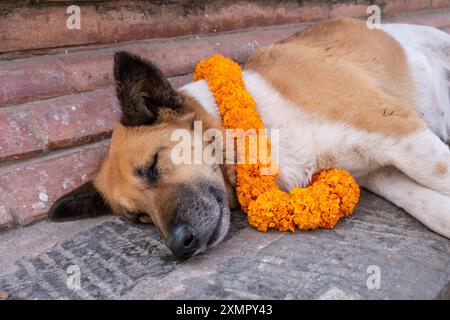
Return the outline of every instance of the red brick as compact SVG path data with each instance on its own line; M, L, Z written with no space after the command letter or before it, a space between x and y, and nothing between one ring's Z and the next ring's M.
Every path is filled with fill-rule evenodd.
M84 93L72 94L51 99L36 101L0 110L0 161L24 159L56 149L90 143L109 136L114 126L120 118L121 109L112 86ZM192 74L168 78L176 89L191 81Z
M432 8L438 9L441 8L449 8L450 6L450 1L448 0L432 0Z
M95 87L108 85L113 83L113 52L110 50L95 50L75 53L66 55L57 55L58 59L64 67L68 84L72 89L72 90L77 92L82 91L91 90Z
M65 25L68 16L65 12L67 5L61 4L53 6L29 7L16 7L9 13L3 15L0 21L0 30L5 30L0 36L0 52L21 51L91 44L106 44L129 41L156 38L180 36L199 33L213 33L247 28L313 21L338 16L364 16L370 1L355 3L350 0L331 5L302 2L286 1L253 2L245 1L202 3L185 6L175 3L156 4L149 1L134 1L132 6L122 2L109 4L104 3L94 6L81 3L81 30L68 30ZM390 14L408 12L431 8L441 8L449 6L448 0L378 0L374 3L385 4L385 13Z
M92 178L94 173L97 169L101 160L105 156L109 141L104 141L92 145L88 145L59 154L44 157L34 160L27 161L0 169L0 202L8 214L14 216L21 225L27 224L35 220L46 216L46 214L51 205L57 198L73 189Z
M368 4L332 4L331 7L330 12L330 16L331 18L336 17L362 17L367 15L367 12Z
M443 10L439 12L433 12L425 13L418 15L409 15L392 17L387 20L391 22L402 23L410 23L417 24L426 25L442 29L450 28L450 12Z
M191 73L195 65L198 61L215 53L222 53L243 62L248 53L258 46L268 44L281 39L305 27L305 24L295 24L280 27L262 28L236 33L230 33L211 36L202 36L164 40L147 40L92 50L81 51L68 54L60 54L38 58L30 58L0 63L0 90L3 85L3 89L0 93L0 106L17 102L31 101L41 97L52 97L69 93L91 90L113 83L112 74L114 52L120 50L126 50L143 55L161 68L167 76L175 76Z
M7 62L0 62L0 88L3 88L0 92L0 106L10 103L18 103L33 98L40 98L57 95L63 92L68 92L70 88L67 83L63 66L58 62L54 56L47 56L36 58L19 60Z
M121 113L119 104L112 88L108 88L74 95L70 95L48 100L31 103L27 106L42 137L49 149L54 149L89 143L105 137L109 136L114 126L118 121Z
M232 32L214 35L190 37L160 40L146 40L117 45L103 46L94 50L90 49L66 54L58 54L41 58L32 58L0 63L0 106L8 103L34 100L38 97L52 97L74 92L93 90L99 87L112 84L112 58L115 51L120 50L126 50L140 54L149 59L162 68L166 75L171 76L190 73L199 60L215 53L221 53L238 60L241 64L251 50L259 46L275 42L304 28L307 24L293 24L281 26L253 29L240 32ZM444 28L448 26L448 20L450 16L446 10L441 12L424 13L397 17L393 18L406 22L416 22ZM358 15L365 13L366 5L337 5L331 15L341 14Z
M162 5L154 8L153 14L148 14L134 7L116 7L104 10L99 13L99 26L100 30L99 43L109 43L143 39L171 37L190 34L203 33L213 33L246 28L285 24L287 23L302 22L324 19L328 17L328 5L300 5L296 3L286 1L267 3L254 3L241 1L229 4L210 4L206 3L204 7L194 12L187 13L181 6Z
M267 45L284 38L306 27L306 24L293 24L284 26L276 27L261 28L243 31L238 33L231 32L210 36L199 36L162 41L140 41L138 46L122 47L123 48L139 54L155 63L167 76L172 76L191 73L198 61L219 52L234 59L239 63L243 63L250 52L263 45Z
M97 43L97 15L93 6L84 5L80 6L81 12L81 29L77 30L71 30L67 28L66 23L68 16L70 15L66 14L67 5L58 7L45 7L35 8L25 7L19 8L16 6L12 12L1 17L0 22L0 52L5 52L28 49L48 48L93 43Z
M30 116L26 111L22 109L17 110L8 108L9 109L0 110L0 161L14 160L26 158L38 154L42 148L42 142L36 136L32 124Z
M186 75L178 76L169 78L170 83L171 83L174 88L179 88L193 81L192 80L193 75L192 74L188 74Z
M0 30L7 30L0 37L0 52L7 52L34 49L40 49L98 43L103 44L154 38L171 37L199 33L212 33L252 27L274 25L323 19L328 17L328 6L320 4L300 4L290 1L260 3L244 2L237 2L201 3L187 7L177 4L156 4L149 1L135 1L132 7L123 3L115 4L103 4L95 6L84 4L80 5L81 11L81 30L67 30L66 25L66 5L59 5L48 7L22 8L15 6L13 11L3 16L0 22Z
M420 10L425 9L430 9L432 6L432 0L391 0L386 2L385 0L386 4L383 10L383 13L388 14L394 14L403 13Z

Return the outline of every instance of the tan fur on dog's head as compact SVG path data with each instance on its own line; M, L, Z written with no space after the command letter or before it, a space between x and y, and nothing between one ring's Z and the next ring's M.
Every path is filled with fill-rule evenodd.
M115 55L114 73L116 81L116 92L122 108L121 123L114 128L110 149L94 181L83 186L60 198L52 207L50 214L54 221L68 220L111 212L146 223L153 222L174 254L180 257L190 256L218 243L225 237L229 226L230 204L234 206L233 188L230 182L233 173L232 168L216 164L174 164L171 157L171 151L177 142L170 139L174 130L184 128L193 135L193 122L197 120L202 121L203 130L214 128L222 130L221 123L208 114L189 96L176 92L158 68L149 62L125 52L120 52ZM200 143L207 144L200 139Z

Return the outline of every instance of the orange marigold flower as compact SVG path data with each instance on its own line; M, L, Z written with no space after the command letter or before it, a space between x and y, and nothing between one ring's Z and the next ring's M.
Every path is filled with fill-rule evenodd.
M351 214L359 199L360 190L356 182L347 171L336 169L328 169L315 174L309 187L305 188L296 187L288 194L280 190L276 182L277 175L261 175L261 168L276 167L276 164L270 162L270 141L264 133L259 132L264 126L260 116L256 110L256 103L246 90L242 77L242 73L239 65L226 57L219 55L215 55L210 58L202 61L196 66L193 80L205 79L213 93L221 114L224 127L231 129L240 129L245 132L250 129L256 130L259 141L266 141L267 149L265 154L259 154L256 163L248 163L249 155L249 144L247 139L243 150L239 150L239 157L248 161L236 165L237 184L236 189L238 200L243 210L247 213L249 224L260 231L266 231L271 228L281 231L295 231L295 226L301 230L308 230L318 228L333 228L341 217Z

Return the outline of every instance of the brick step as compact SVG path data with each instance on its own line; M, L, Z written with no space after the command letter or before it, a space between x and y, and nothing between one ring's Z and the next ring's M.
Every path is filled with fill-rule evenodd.
M450 28L450 11L446 10L441 10L437 11L422 12L419 14L413 13L415 14L403 14L389 17L388 20L395 23L409 23L414 24L427 25L438 28L442 29L446 29Z
M0 107L20 103L58 96L71 93L87 91L112 84L112 57L114 52L118 50L126 50L137 53L152 60L169 76L183 75L192 72L193 67L197 61L214 53L222 53L242 62L248 52L261 45L272 43L306 27L307 23L299 23L273 27L255 28L248 30L229 32L219 34L201 35L169 39L147 40L110 45L86 49L67 49L64 53L0 62L0 85L3 89L0 93ZM428 25L443 29L450 29L450 10L429 11L386 18L382 21L409 22Z
M66 95L50 99L36 101L0 109L0 163L7 164L16 161L43 155L55 150L93 142L109 137L114 126L120 117L120 107L115 95L114 86L109 86L90 91ZM190 81L193 75L189 75L172 77L168 80L177 88Z
M368 6L374 3L381 7L383 13L389 15L416 11L420 10L450 8L450 0L363 0L324 1L307 0L299 2L286 0L276 1L214 1L200 2L178 0L168 2L134 1L130 4L126 1L84 1L79 4L81 12L81 30L71 30L66 27L66 22L69 16L66 12L68 6L72 4L67 1L57 1L39 1L39 5L33 5L24 0L22 5L17 5L17 1L0 4L2 15L0 22L0 52L5 57L44 53L51 48L96 44L116 43L126 41L179 36L191 34L219 32L259 26L267 26L314 21L337 16L364 16Z
M22 225L28 224L44 217L50 206L59 196L90 180L100 161L106 154L109 143L109 139L99 142L53 153L45 156L0 168L0 228L7 228L16 223Z
M147 40L98 47L94 50L84 50L61 54L0 62L0 100L3 106L0 110L0 192L0 228L18 224L24 225L44 217L51 203L62 194L91 178L108 145L108 140L101 140L108 137L119 116L119 109L112 87L112 56L115 51L125 49L139 54L150 59L159 65L177 87L189 81L194 66L200 59L220 52L242 63L247 54L255 48L281 39L307 26L303 23L268 28L264 27L237 32L159 40ZM449 10L436 12L422 12L391 18L403 22L416 21L445 29L450 27Z
M215 53L221 53L231 57L241 62L250 51L259 46L274 42L304 28L306 24L292 24L275 27L258 28L237 32L232 32L203 36L195 36L157 40L147 40L117 44L112 46L103 46L99 49L73 52L0 62L0 85L3 89L0 93L0 107L22 102L33 101L40 98L48 98L76 92L88 91L113 84L112 69L114 51L123 50L131 51L149 59L159 66L168 77L191 73L193 68L198 61Z

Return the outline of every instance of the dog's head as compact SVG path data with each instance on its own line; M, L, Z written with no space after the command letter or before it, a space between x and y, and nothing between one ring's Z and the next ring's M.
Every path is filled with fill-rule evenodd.
M220 122L209 115L191 97L175 91L159 69L149 62L125 52L120 52L115 54L114 69L117 95L122 109L122 118L113 131L110 149L95 179L62 197L54 204L49 213L54 221L70 220L112 212L140 222L153 223L157 227L169 248L177 257L189 257L221 242L228 230L230 215L230 201L234 204L232 187L228 178L231 168L215 163L173 163L172 152L177 143L172 137L174 130L184 129L193 137L192 141L205 147L210 142L200 138L195 140L193 127L194 121L202 121L203 129L222 129Z

